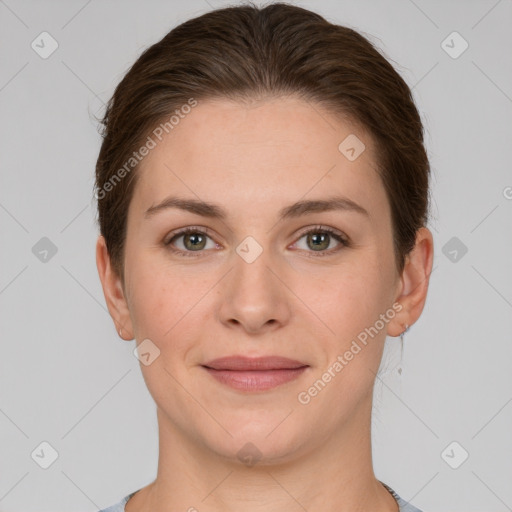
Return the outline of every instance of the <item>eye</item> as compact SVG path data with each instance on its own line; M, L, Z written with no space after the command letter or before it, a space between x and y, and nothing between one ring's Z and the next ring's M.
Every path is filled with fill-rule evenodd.
M171 238L164 242L164 245L170 249L171 251L183 256L193 256L195 255L190 253L199 253L206 249L216 249L217 245L206 232L205 228L188 227L173 233ZM208 246L208 241L210 241L210 246Z
M299 245L299 249L311 253L317 253L312 257L325 256L330 255L339 251L344 247L350 247L349 240L342 234L330 228L321 226L316 226L302 233L298 241L294 245ZM213 241L206 228L195 227L191 226L172 233L170 237L163 244L179 256L202 256L206 249L214 249L219 248L219 245ZM300 247L299 241L305 239L305 247ZM337 244L333 244L333 240L337 242Z
M301 240L305 238L305 247L297 247L304 251L319 253L314 256L323 256L332 254L339 251L344 247L348 247L349 243L348 239L340 233L330 228L319 226L317 226L302 233L299 241L294 245L298 245ZM333 243L333 240L338 243Z

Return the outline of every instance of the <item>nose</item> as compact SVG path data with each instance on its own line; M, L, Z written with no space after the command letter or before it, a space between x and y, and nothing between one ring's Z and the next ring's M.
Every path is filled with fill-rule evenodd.
M254 261L244 256L243 252L233 254L233 266L230 272L225 277L226 281L221 288L219 311L220 321L228 327L244 329L248 333L253 334L267 332L280 328L290 321L290 292L285 284L286 280L285 276L281 276L277 264L272 259L269 250L263 250Z

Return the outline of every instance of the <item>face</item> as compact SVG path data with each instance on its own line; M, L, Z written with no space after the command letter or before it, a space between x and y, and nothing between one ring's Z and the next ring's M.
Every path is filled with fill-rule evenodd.
M318 448L328 438L353 435L370 408L372 391L386 335L393 326L395 337L402 330L397 321L402 281L395 271L390 208L378 173L372 139L361 129L297 98L263 100L248 106L226 100L201 102L143 159L128 216L125 261L127 324L139 344L145 339L154 360L140 369L167 429L221 455L234 458L245 444L252 441L264 458L283 460ZM252 372L207 370L207 362L229 356L259 357L278 356L297 361L302 369ZM363 152L354 142L354 134L366 146ZM339 145L350 135L352 144Z

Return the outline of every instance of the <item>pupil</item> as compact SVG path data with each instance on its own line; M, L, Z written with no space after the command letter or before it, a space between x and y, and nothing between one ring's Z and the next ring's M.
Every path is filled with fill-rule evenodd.
M328 239L329 235L325 234L312 234L314 235L310 235L309 239L313 241L313 246L315 250L319 248L323 249L327 248L329 244ZM325 243L327 240L327 244ZM319 242L321 243L316 243Z
M192 234L186 235L185 240L186 241L188 240L192 244L191 247L192 249L203 248L202 246L203 244L204 246L204 240L200 240L203 238L201 234ZM185 245L189 248L187 243L185 242ZM203 242L203 243L201 246L201 242Z

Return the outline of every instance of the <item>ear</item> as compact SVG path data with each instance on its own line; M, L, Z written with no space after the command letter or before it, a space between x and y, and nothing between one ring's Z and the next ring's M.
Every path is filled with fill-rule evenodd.
M96 246L96 262L107 306L110 314L114 322L117 332L121 330L122 336L120 335L124 340L129 340L133 339L133 328L130 317L128 305L126 301L121 279L114 270L111 264L110 256L107 249L105 239L101 234L98 238Z
M406 325L410 327L415 323L422 313L426 300L430 276L432 270L433 258L433 236L429 229L425 227L421 227L417 232L415 245L411 252L407 255L401 278L398 287L397 295L394 301L401 304L402 308L388 325L388 335L393 336L398 336L406 329Z

